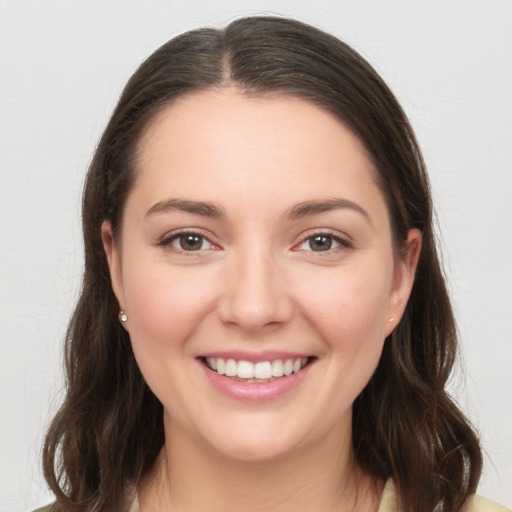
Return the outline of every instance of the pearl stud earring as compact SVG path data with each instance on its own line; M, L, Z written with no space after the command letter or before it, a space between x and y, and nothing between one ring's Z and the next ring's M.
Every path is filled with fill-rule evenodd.
M123 323L127 322L128 318L128 317L125 311L123 310L122 309L119 313L119 320L122 324Z

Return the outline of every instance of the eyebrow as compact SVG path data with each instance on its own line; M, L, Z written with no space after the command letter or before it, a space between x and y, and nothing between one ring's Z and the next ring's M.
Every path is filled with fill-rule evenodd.
M297 204L288 211L287 216L292 219L302 218L307 216L316 215L335 210L342 209L347 209L352 210L360 214L372 225L372 222L370 216L366 210L356 203L347 199L337 198L332 199L308 201Z
M287 217L291 219L296 219L319 214L340 209L349 209L355 211L363 216L372 225L371 219L367 211L355 202L346 199L338 198L333 199L305 201L294 206L287 211ZM159 201L148 210L145 217L174 210L177 210L198 215L207 217L222 218L226 217L225 211L219 206L210 202L197 201L171 198L163 201Z
M220 207L210 202L196 201L173 198L158 202L154 205L146 212L145 217L160 213L164 213L173 210L177 210L202 216L209 217L213 217L217 218L226 216L224 210Z

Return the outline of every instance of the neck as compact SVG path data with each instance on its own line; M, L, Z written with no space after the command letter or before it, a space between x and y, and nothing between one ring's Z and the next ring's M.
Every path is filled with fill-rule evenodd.
M166 444L153 469L140 485L139 494L141 510L186 512L204 510L211 512L259 512L271 510L330 512L377 511L383 485L367 475L355 463L351 448L350 435L340 436L340 432L328 433L316 446L302 446L293 453L269 460L243 461L226 457L200 442L194 435L171 423L166 425Z

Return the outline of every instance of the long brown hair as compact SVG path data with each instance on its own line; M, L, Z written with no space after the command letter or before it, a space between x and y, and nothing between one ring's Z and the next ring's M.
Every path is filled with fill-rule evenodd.
M293 20L270 17L252 17L236 20L223 30L201 29L183 34L163 45L142 64L127 84L100 142L88 171L83 198L83 217L85 268L81 295L67 332L65 358L67 373L67 396L49 429L44 448L44 474L57 499L54 510L112 512L121 511L127 486L137 481L152 465L164 442L162 406L145 383L134 358L129 337L118 321L118 303L113 293L99 228L106 218L112 223L115 237L119 232L124 203L136 173L136 150L142 134L155 115L177 98L191 92L230 85L249 95L282 94L304 99L333 114L359 137L378 171L377 180L389 209L395 248L399 255L410 229L419 228L423 234L423 247L412 293L403 318L386 343L378 368L353 407L353 448L357 462L378 479L393 477L402 510L418 512L456 512L476 489L482 464L478 440L466 418L444 389L458 349L455 324L435 245L429 184L421 154L406 116L385 83L361 56L340 40L308 25Z

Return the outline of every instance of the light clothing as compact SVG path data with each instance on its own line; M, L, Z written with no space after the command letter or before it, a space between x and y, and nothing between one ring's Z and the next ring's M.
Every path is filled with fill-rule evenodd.
M476 495L468 500L463 512L512 512L511 510L493 501L478 495ZM384 488L378 512L399 512L397 505L394 485L392 480L389 479ZM133 511L134 512L138 512L138 508Z

